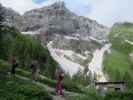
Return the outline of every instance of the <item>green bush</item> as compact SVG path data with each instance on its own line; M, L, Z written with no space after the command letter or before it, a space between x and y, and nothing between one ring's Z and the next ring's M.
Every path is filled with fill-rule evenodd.
M10 70L11 66L9 63L3 60L0 60L0 71L8 72Z
M110 93L106 94L106 97L105 95L104 100L131 100L132 97L133 99L133 93L127 92L122 93L118 93L114 92L116 93Z
M70 76L67 75L66 74L62 83L63 84L63 88L69 91L77 92L81 93L79 92L82 92L79 86L76 82L74 82Z
M26 85L22 85L18 86L16 92L19 93L24 94L26 96L37 97L41 98L45 98L45 99L48 98L46 99L50 98L50 95L47 93L49 92L47 92L41 87L30 84L31 85L27 84ZM43 100L43 99L42 99L42 100Z
M129 92L119 93L114 92L116 93L109 93L104 96L99 96L92 94L85 95L73 96L68 96L67 95L66 100L132 100L133 96L133 93Z
M84 86L84 87L89 85L91 81L90 80L90 76L88 76L85 74L78 72L80 73L75 74L72 78L72 81L80 85Z
M39 81L51 87L55 88L56 84L56 81L48 78L46 77L44 78L39 78Z
M43 88L39 86L37 86L33 84L30 82L18 79L18 78L11 76L6 75L8 74L4 74L0 73L0 80L1 78L0 83L0 100L1 100L2 97L2 100L6 99L4 100L52 100L52 98L48 91L47 91Z

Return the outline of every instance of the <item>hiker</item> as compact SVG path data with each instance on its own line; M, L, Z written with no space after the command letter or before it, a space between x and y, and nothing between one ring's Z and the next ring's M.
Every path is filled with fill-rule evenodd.
M38 61L37 60L33 60L31 65L32 73L32 79L36 81L37 81L37 80L39 73L40 69L39 68Z
M17 61L15 57L12 57L11 60L10 64L11 63L12 64L11 73L13 75L15 75L16 72L16 68L18 65Z
M64 78L64 73L60 73L58 76L56 86L56 95L62 95L62 87L61 82Z

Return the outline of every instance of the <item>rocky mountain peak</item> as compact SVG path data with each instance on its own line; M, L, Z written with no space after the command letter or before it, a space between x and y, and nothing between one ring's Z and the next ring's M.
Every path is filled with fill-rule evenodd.
M50 6L54 7L56 9L61 9L65 8L65 2L63 1L58 1L60 2L56 2Z
M34 9L26 12L23 16L21 16L17 13L14 11L10 9L4 8L5 16L6 19L10 25L12 25L16 27L22 31L36 31L42 34L44 34L48 33L50 36L50 37L56 34L64 35L68 35L72 36L73 35L77 35L83 38L90 36L94 37L94 38L102 40L107 38L108 28L104 26L99 24L95 21L88 18L82 16L78 16L72 12L66 7L64 2L57 2L53 4L52 5L43 7L38 9Z

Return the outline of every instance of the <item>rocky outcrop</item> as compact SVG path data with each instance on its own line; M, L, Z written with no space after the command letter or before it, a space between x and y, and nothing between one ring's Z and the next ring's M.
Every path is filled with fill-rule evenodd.
M130 59L133 63L133 52L129 54Z
M0 3L1 8L1 12L3 12L2 15L3 15L5 20L4 19L5 24L7 24L9 26L13 26L20 30L22 30L22 27L23 17L16 12L10 8L7 8L3 7Z
M97 22L81 16L78 16L70 11L66 8L64 2L59 2L49 6L38 9L36 9L26 12L24 15L23 29L25 31L33 31L37 30L41 33L47 34L45 33L52 34L57 34L66 35L79 34L80 36L81 37L92 36L98 39L106 39L107 37L106 33L108 32L108 28L104 26L97 23Z
M14 26L20 30L21 31L36 31L46 36L46 34L51 35L57 34L64 35L79 35L79 37L84 38L91 36L97 39L104 40L102 39L106 40L107 38L107 34L109 29L106 27L97 23L97 22L88 18L82 16L78 16L67 9L64 2L58 2L51 5L52 6L47 6L37 9L32 10L27 12L23 15L22 16L17 13L11 9L9 8L2 7L6 21L9 25Z

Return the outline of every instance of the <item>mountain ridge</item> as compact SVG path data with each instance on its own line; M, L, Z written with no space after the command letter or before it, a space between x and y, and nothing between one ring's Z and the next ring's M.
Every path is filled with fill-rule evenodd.
M19 14L8 8L7 10L4 6L3 8L5 12L5 14L8 24L12 25L16 27L21 31L38 31L41 33L49 32L50 33L62 33L66 34L75 33L81 33L87 35L93 35L94 37L102 39L102 38L106 38L105 34L103 33L108 33L108 30L110 30L106 27L97 23L97 22L86 17L80 16L78 16L72 12L68 9L66 7L64 2L58 2L48 6L47 6L40 8L31 10L26 12L22 15ZM100 36L95 36L98 34Z

